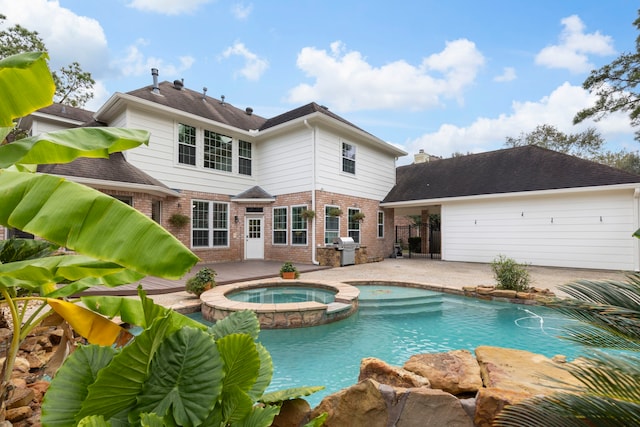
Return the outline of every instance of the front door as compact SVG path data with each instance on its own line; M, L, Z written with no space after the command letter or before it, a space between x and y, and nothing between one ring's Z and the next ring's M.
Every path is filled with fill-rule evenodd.
M245 228L246 232L245 239L245 259L264 259L264 240L263 217L246 217L245 222Z

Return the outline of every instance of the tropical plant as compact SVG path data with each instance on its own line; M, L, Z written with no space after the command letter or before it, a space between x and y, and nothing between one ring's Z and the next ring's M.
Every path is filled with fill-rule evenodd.
M606 353L599 351L580 359L578 363L568 364L567 369L582 385L581 389L576 387L544 397L537 397L505 408L498 417L495 425L512 427L525 425L534 427L599 426L627 426L638 425L640 410L640 358L632 353L640 351L640 272L628 276L628 282L611 281L597 282L584 280L564 285L560 288L573 299L555 300L548 304L573 319L581 321L566 328L566 338L586 346L622 350L627 353Z
M175 312L156 305L140 291L140 301L119 297L86 297L81 299L86 306L109 317L120 316L123 321L141 326L143 330L131 343L121 348L93 345L81 347L69 357L52 382L42 404L42 425L76 425L89 422L97 426L115 425L254 426L270 426L283 400L307 396L323 387L308 387L265 393L273 375L273 366L269 353L257 340L259 332L259 321L252 311L237 312L209 327Z
M20 343L34 327L51 314L51 307L59 304L57 298L68 297L95 285L114 286L135 282L148 274L169 279L182 277L199 259L173 236L149 218L132 208L100 192L55 176L32 173L38 164L69 162L78 157L107 157L111 153L148 143L149 134L144 131L101 127L97 128L81 128L42 134L0 146L0 225L25 231L61 247L68 248L73 254L24 259L0 264L0 303L9 310L13 333L0 378L0 419L8 391L7 387ZM13 129L13 120L51 104L55 88L47 63L47 53L34 52L12 56L0 61L0 142ZM41 306L32 313L26 310L27 303L41 302ZM92 322L93 318L85 317L84 324Z
M200 269L197 273L186 281L185 286L186 291L199 297L204 291L211 288L215 286L215 278L216 274L215 270L205 267Z
M491 266L495 278L497 282L497 288L500 289L520 291L524 291L528 290L530 283L530 276L528 271L526 265L518 263L514 260L503 255L500 255L492 261Z

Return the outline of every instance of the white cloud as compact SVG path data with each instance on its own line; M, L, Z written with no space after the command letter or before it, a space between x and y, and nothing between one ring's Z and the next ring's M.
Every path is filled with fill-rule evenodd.
M178 64L167 63L164 59L153 57L146 57L139 47L147 46L148 42L142 39L138 39L135 44L128 47L127 52L125 56L112 62L111 66L124 76L138 76L150 73L150 68L157 68L162 75L172 78L177 78L178 75L186 70L190 69L195 60L192 56L184 56L178 57Z
M47 47L51 58L50 62L53 69L68 65L76 60L84 70L90 72L96 77L100 77L106 69L108 59L107 42L103 29L98 21L90 18L78 15L66 8L60 6L59 1L37 0L0 0L0 9L7 18L7 26L18 24L32 31L37 31Z
M177 1L173 0L132 0L127 6L141 11L157 13L167 15L177 15L191 13L198 9L202 5L212 2L216 0L181 0Z
M502 74L495 77L494 76L494 81L499 82L509 82L515 80L517 77L515 69L512 67L505 67Z
M535 59L536 64L545 66L549 68L561 68L566 69L574 73L580 73L587 72L596 67L589 61L589 55L595 55L602 56L611 55L616 53L613 47L613 39L609 36L603 35L599 32L585 34L585 25L576 14L560 20L564 28L559 37L559 44L545 47L538 53Z
M253 4L246 5L243 3L234 3L231 8L231 11L234 17L239 20L246 20L251 13L253 9Z
M456 98L461 102L464 89L473 83L479 70L484 64L484 58L473 42L463 39L447 42L445 49L424 59L420 65L412 65L403 60L399 60L377 67L370 65L360 52L346 50L345 45L338 41L331 44L329 52L311 47L306 47L301 50L297 59L297 65L306 75L314 80L314 84L301 84L290 90L287 101L295 104L316 101L327 103L333 110L340 111L383 109L403 109L420 110L437 106L443 103L443 98Z
M268 61L259 57L255 54L248 50L244 44L240 42L236 42L233 46L228 47L222 54L223 58L228 58L232 56L238 56L244 59L244 67L239 72L239 74L243 75L246 79L255 81L259 79L269 66Z
M461 127L450 124L443 124L436 132L425 134L404 144L404 150L415 154L419 149L423 149L430 154L448 157L455 152L482 152L504 147L506 136L516 137L523 133L531 132L537 125L548 124L555 126L561 131L567 133L575 133L594 126L602 135L606 141L617 139L621 136L628 136L628 140L633 140L633 131L626 116L619 114L612 115L598 122L589 121L576 126L572 124L573 116L580 110L594 104L596 97L579 86L564 83L547 96L537 101L518 102L514 101L510 112L493 118L481 117L466 127ZM413 159L408 156L402 160L406 163Z

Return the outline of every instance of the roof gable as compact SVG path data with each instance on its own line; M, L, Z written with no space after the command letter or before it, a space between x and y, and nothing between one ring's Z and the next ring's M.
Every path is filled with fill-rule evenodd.
M533 191L612 185L631 183L640 183L640 176L590 161L535 146L518 147L398 167L396 171L396 184L382 202L394 202L445 198Z

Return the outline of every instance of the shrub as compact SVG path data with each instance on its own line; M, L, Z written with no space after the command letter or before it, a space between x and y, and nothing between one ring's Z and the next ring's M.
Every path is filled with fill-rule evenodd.
M206 290L215 287L215 280L214 278L217 273L213 270L209 268L205 267L199 270L196 275L188 279L185 284L185 288L187 292L195 295L198 297Z
M179 213L175 213L169 218L169 222L172 226L177 227L182 227L188 224L190 220L191 219L187 216Z
M501 289L520 291L525 291L529 288L530 282L530 278L529 273L525 264L519 264L514 260L503 255L501 255L492 261L491 266L495 278L498 284L496 288Z

